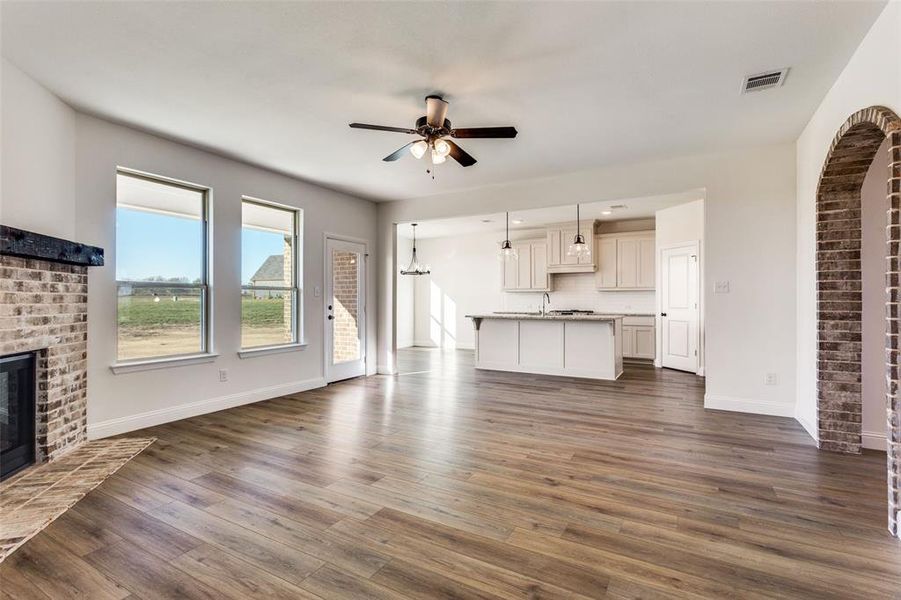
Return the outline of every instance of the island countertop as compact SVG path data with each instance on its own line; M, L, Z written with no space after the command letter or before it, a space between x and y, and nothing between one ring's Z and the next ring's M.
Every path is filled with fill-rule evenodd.
M549 314L543 315L537 312L533 313L502 312L500 313L493 313L466 315L466 317L474 320L481 319L519 320L566 321L614 321L618 319L622 319L625 315L617 314Z

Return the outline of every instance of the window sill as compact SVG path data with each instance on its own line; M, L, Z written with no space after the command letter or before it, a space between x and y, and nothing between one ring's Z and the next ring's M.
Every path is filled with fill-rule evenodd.
M110 366L110 370L116 375L151 370L200 364L213 362L219 355L214 353L207 353L203 354L187 355L181 356L142 360L130 362L117 363Z
M275 346L266 346L246 349L238 351L238 356L242 359L281 353L297 351L305 349L308 345L305 343L293 343L291 344L287 344Z

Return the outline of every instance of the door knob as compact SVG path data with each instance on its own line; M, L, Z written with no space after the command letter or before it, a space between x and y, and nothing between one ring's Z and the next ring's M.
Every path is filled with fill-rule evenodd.
M666 317L668 313L662 312L660 314L661 317Z
M328 320L333 320L333 315L328 315Z

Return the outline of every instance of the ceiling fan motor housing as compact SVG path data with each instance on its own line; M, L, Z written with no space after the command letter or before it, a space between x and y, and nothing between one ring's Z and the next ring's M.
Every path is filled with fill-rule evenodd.
M427 119L425 115L416 120L415 128L420 135L427 138L444 136L449 134L452 127L450 119L444 119L443 126L440 128L436 128L428 124Z

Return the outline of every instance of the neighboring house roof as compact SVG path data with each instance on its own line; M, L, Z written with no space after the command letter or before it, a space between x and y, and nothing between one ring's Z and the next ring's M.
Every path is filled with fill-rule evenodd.
M259 281L284 281L284 255L270 255L249 280L253 283Z

